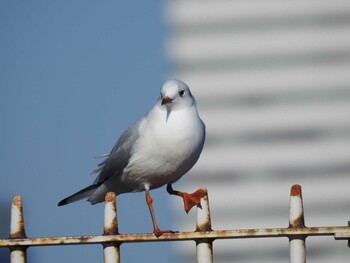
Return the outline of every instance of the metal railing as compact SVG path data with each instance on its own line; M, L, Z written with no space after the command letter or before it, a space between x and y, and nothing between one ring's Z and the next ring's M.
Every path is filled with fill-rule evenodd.
M26 263L26 249L31 246L67 245L82 244L102 244L104 253L104 263L116 263L120 262L120 246L122 243L137 242L150 242L192 240L196 241L196 254L198 263L209 263L213 262L213 241L217 239L262 238L288 237L289 241L290 251L290 263L297 263L306 262L305 243L306 236L333 236L337 240L347 240L350 247L350 226L306 227L304 223L304 214L301 187L298 185L293 185L291 189L290 198L290 209L289 226L285 228L248 229L226 230L212 230L211 223L208 195L204 196L201 200L201 208L197 208L196 230L193 232L185 232L167 233L157 238L153 233L149 234L118 234L118 227L116 201L115 194L111 192L107 194L105 199L104 222L104 231L103 235L91 236L46 237L40 238L26 238L24 225L22 203L20 196L15 196L12 203L11 214L10 235L9 239L0 239L0 247L6 247L10 249L10 253L11 263Z

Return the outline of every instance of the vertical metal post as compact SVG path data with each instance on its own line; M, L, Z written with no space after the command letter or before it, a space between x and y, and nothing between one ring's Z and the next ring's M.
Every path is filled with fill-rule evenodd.
M118 234L117 208L116 207L116 197L114 192L108 192L106 195L105 199L104 220L104 235L113 235ZM120 263L120 244L118 243L109 243L103 245L104 249L104 262L107 263Z
M350 239L348 239L348 247L350 247ZM350 221L348 221L348 225L350 228Z
M8 238L13 239L26 238L25 231L24 227L23 212L21 197L19 196L15 196L12 203L11 210L10 237ZM10 250L10 259L11 263L26 263L26 247L11 247Z
M206 191L206 195L200 199L201 203L200 202L201 207L197 209L196 232L202 231L212 231L211 225L211 221L209 203L207 191L208 190L204 189ZM196 240L196 251L197 263L212 263L213 261L213 248L212 244L213 240L207 239Z
M290 200L290 207L289 228L301 228L305 227L304 218L304 214L302 196L301 185L293 185L291 189ZM294 237L289 239L290 247L290 263L306 263L305 237Z

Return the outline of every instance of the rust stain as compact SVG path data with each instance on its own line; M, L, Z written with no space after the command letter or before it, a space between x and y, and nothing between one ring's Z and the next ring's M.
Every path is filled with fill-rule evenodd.
M158 238L155 237L153 233L145 234L118 234L117 222L117 218L112 218L104 228L104 235L96 236L88 236L41 238L25 238L24 228L21 197L15 195L12 205L16 211L19 211L18 223L20 231L15 232L10 235L10 239L0 239L0 247L8 247L12 251L25 251L27 247L32 246L64 245L83 244L101 244L105 247L112 246L116 247L125 242L145 242L168 241L193 240L198 244L205 243L207 248L212 248L212 242L217 239L234 239L241 238L272 237L288 237L290 240L295 239L304 239L308 236L333 236L337 233L350 233L350 226L330 227L305 227L303 212L294 220L290 224L288 228L247 229L223 230L212 230L211 226L210 213L203 215L204 220L202 224L198 224L195 232L187 232L167 233ZM115 193L111 192L106 195L106 202L109 208L116 212L116 205ZM302 194L300 185L293 185L291 189L291 196L301 197ZM207 194L202 200L209 206Z
M212 231L211 225L209 224L200 224L202 225L198 225L196 229L196 232L201 232Z
M292 186L290 195L293 196L295 196L302 197L302 193L301 186L297 184L296 184Z
M300 214L296 219L290 222L289 227L290 228L298 228L305 227L304 215L302 214Z
M94 236L81 236L83 237L78 237L78 240L82 242L89 242L93 240L94 238ZM73 240L76 238L72 237L72 241Z
M20 208L22 207L22 203L21 198L19 195L16 195L13 199L12 205L17 207Z
M21 257L25 257L26 249L29 247L27 246L13 246L9 248L11 252L14 251L18 251L22 252L21 255Z
M201 197L201 198L200 202L204 204L204 208L200 206L197 206L201 209L206 209L202 211L206 213L203 216L203 212L202 215L200 217L203 217L204 220L202 222L202 218L199 221L197 217L197 219L196 230L194 231L199 232L212 231L209 204L208 192L206 188L200 188L199 190L205 193L205 195Z
M115 201L115 193L113 192L108 192L105 197L105 202L112 203L116 202Z
M111 235L118 234L117 220L114 218L110 226L105 226L104 229L104 235Z
M9 238L13 239L26 238L25 230L24 225L23 215L22 202L21 196L17 195L13 197L11 208L11 214L15 211L15 214L18 213L18 218L16 215L13 219L11 215L11 224L10 234ZM13 225L16 227L12 227L12 223L16 223ZM12 222L15 220L17 220L17 222Z
M16 232L12 233L11 233L9 238L12 239L19 239L26 238L25 231L23 230L19 231Z
M110 213L112 214L109 215L114 217L109 220L105 221L104 230L104 235L113 235L118 234L118 223L117 219L116 200L116 196L114 192L108 192L105 197L105 209L108 209L104 211L106 212L107 211ZM105 218L106 218L106 214L105 214Z
M292 197L299 198L299 199L301 203L296 207L292 206L293 203L291 202L291 206L290 208L291 214L289 222L289 228L301 228L305 227L304 215L302 199L302 190L300 185L296 184L292 186L290 195L291 197L291 201L292 201ZM291 212L293 211L294 213Z
M144 242L165 241L188 240L192 240L199 241L203 240L224 239L249 238L262 237L295 237L318 236L333 236L337 233L350 233L350 227L344 227L325 227L281 228L259 229L224 230L219 230L200 232L181 232L170 234L165 234L157 239L153 233L143 234L131 234L92 236L61 237L47 238L4 239L0 239L0 247L16 247L51 245L88 244L102 244L120 242Z
M121 242L110 242L106 243L103 243L102 245L104 249L108 247L108 248L113 247L118 255L120 252L120 245L123 243Z
M253 236L257 234L258 230L256 229L247 229L249 230L245 231L245 235L252 235Z

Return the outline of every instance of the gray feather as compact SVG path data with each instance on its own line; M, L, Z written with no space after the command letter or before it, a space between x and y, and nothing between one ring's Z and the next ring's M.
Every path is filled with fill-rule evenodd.
M58 206L62 206L88 197L100 186L98 185L91 185L87 187L68 197L62 200L58 203Z
M93 170L97 172L100 171L100 173L95 180L93 184L101 184L113 176L119 176L122 174L123 170L127 165L132 154L132 148L135 142L139 137L138 129L140 124L143 120L143 118L133 124L123 133L114 146L109 155L107 159L106 159L98 165L98 169Z

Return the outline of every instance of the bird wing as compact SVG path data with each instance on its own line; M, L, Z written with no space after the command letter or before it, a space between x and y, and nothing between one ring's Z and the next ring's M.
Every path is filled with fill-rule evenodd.
M139 127L144 119L144 118L132 124L120 137L112 149L110 153L106 159L98 165L98 167L92 173L99 173L93 184L101 184L113 176L120 176L123 170L127 165L129 161L133 151L134 142L135 143L139 137Z

